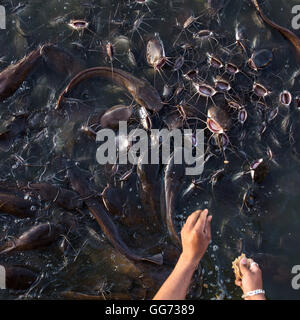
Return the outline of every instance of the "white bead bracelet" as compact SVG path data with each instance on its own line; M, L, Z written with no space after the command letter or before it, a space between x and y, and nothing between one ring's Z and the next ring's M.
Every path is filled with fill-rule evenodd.
M242 296L243 299L247 297L252 296L259 294L265 294L265 291L261 289L256 289L258 290L254 290L247 293L243 295Z

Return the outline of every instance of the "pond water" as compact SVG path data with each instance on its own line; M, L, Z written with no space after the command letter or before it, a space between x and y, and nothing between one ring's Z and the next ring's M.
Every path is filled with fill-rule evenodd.
M242 72L230 79L234 90L228 96L239 94L249 116L244 124L238 123L238 112L231 112L233 126L228 132L230 143L224 152L218 151L209 131L205 130L205 144L212 156L207 158L202 176L185 178L178 193L174 211L174 219L178 231L188 215L196 209L208 208L213 216L212 229L212 241L202 262L202 272L196 272L188 299L241 299L241 290L235 286L231 262L243 252L260 263L262 270L265 290L269 299L300 299L300 292L292 288L292 267L300 264L299 234L300 150L300 110L296 104L299 83L297 55L289 42L259 19L250 1L160 0L141 3L134 1L35 0L22 2L11 0L2 2L6 9L6 30L0 30L1 58L1 70L41 45L51 42L71 53L80 67L106 66L121 69L151 83L162 96L165 82L176 87L184 72L197 67L200 76L210 83L215 75L223 75L223 71L216 71L207 67L207 52L225 61L238 64ZM147 265L128 260L111 245L86 206L72 210L61 209L51 201L46 202L38 199L35 218L19 219L4 213L0 215L0 240L2 244L20 235L34 225L44 222L56 223L66 219L72 227L58 241L45 248L0 255L0 264L27 266L37 272L38 278L28 290L0 290L0 299L63 299L75 297L75 292L110 299L151 299L175 264L179 252L168 236L164 221L158 226L149 222L141 193L141 182L135 169L126 182L119 179L130 167L120 165L114 182L120 196L126 196L126 213L130 218L115 216L114 220L124 241L138 252L145 255L163 252L166 261L163 266ZM21 185L38 182L48 182L67 189L72 189L61 158L68 158L76 161L83 170L93 176L99 196L110 180L112 169L97 163L96 152L99 145L82 132L81 127L89 122L91 116L118 104L130 105L134 103L126 91L106 80L92 79L80 84L69 96L74 103L65 104L59 112L55 110L57 98L71 78L60 72L48 62L38 65L13 96L2 102L0 110L0 128L3 133L11 116L20 113L28 114L25 131L12 140L9 150L0 150L0 174L1 190L9 184ZM146 44L157 33L163 42L166 55L171 63L180 55L184 55L185 63L179 72L172 72L168 63L156 74L145 58ZM280 25L291 30L292 10L297 1L272 0L263 2L262 9L267 16ZM246 66L251 54L265 48L273 56L272 61L264 68L256 72ZM166 103L161 113L151 114L153 127L162 127L181 100L176 97ZM193 97L194 91L188 80L183 80L185 85L185 99L201 110L201 117L205 114L207 106L219 102ZM262 181L253 182L248 165L263 158L267 168L267 174ZM157 211L159 217L164 168L160 168L156 177L151 180ZM271 94L259 100L267 105L263 111L258 107L252 91L253 79L267 87ZM84 19L90 25L81 33L67 25L73 19ZM291 105L286 107L279 103L279 93L286 89L294 96ZM205 28L214 32L209 38L195 40L192 35ZM242 41L245 51L235 43L235 33L238 26L244 31ZM113 62L107 57L105 45L111 42L115 52ZM198 17L190 28L183 29L183 24L189 16ZM270 122L266 118L277 106L279 114ZM202 129L206 126L204 117L197 125ZM136 118L131 126L142 127ZM136 62L131 61L128 51L134 55ZM68 70L67 62L58 61ZM196 188L193 179L200 181Z

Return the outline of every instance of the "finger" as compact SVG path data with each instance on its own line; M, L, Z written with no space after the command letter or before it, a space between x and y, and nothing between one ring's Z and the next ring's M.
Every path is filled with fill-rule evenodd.
M260 271L260 269L257 263L253 261L252 261L250 265L250 270L251 272L256 273L258 271Z
M254 261L251 257L250 259L249 257L247 265L249 270L252 272L253 272L253 266L255 262Z
M204 210L203 210L198 220L195 225L195 229L198 231L200 231L204 232L206 223L207 216L208 214L208 210L206 209Z
M241 287L242 285L242 280L238 280L236 278L235 282L235 285Z
M250 265L254 262L254 260L250 258L248 258L248 264L247 262L248 269L250 269Z
M211 239L211 224L212 216L208 216L206 220L205 230L204 231L209 239L210 237Z
M190 227L193 227L197 221L202 211L201 210L197 210L195 211L188 217L186 221L186 225Z
M243 260L242 258L239 265L242 275L244 275L250 272L250 271L247 264L247 258L243 258Z

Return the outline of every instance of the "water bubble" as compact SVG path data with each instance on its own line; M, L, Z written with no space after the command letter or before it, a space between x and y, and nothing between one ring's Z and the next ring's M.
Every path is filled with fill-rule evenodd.
M213 246L213 251L216 251L220 248L216 245Z

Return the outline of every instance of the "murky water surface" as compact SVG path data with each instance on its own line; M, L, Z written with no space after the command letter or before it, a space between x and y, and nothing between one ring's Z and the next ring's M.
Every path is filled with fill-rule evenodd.
M243 251L262 265L264 284L269 299L299 299L299 292L291 288L292 267L300 263L299 235L300 221L299 204L300 181L299 142L300 111L296 107L295 98L299 92L298 66L293 49L286 39L260 21L249 1L231 0L218 2L225 4L219 12L209 7L215 1L177 0L146 1L144 5L131 1L34 0L24 2L3 0L7 14L7 30L0 30L1 69L18 60L41 44L52 42L67 50L85 67L100 66L112 66L105 52L105 45L110 41L116 50L113 66L147 79L162 95L164 82L175 84L182 74L182 70L172 75L168 66L163 67L162 78L145 61L145 49L148 40L157 32L164 43L166 55L172 60L183 53L185 57L184 73L197 64L209 83L215 73L206 67L207 52L227 61L237 63L245 73L249 73L246 63L252 52L267 48L274 55L271 64L256 74L257 81L265 85L272 93L265 101L271 111L279 107L278 116L263 127L267 111L260 112L255 104L250 102L252 88L246 75L240 74L234 81L238 93L250 98L244 102L249 116L243 127L238 121L236 112L232 115L233 127L228 133L231 143L223 153L216 153L207 160L200 184L187 193L193 179L187 176L179 193L174 216L178 229L193 210L207 207L213 215L212 242L202 262L203 274L196 273L188 299L240 299L241 291L234 284L231 262ZM0 264L28 266L38 274L37 280L27 291L5 290L0 292L0 299L56 299L73 298L69 291L107 298L150 299L159 287L176 262L176 250L163 227L146 225L144 219L115 217L116 223L125 242L143 254L163 252L167 258L164 266L142 266L126 259L116 251L105 237L96 221L85 207L69 212L58 207L52 202L37 201L35 218L19 219L7 214L0 214L0 239L2 243L21 234L33 225L43 222L57 223L66 218L74 227L48 248L0 255ZM8 151L0 151L0 180L3 188L9 183L24 184L45 181L71 190L60 158L71 158L79 163L81 168L92 173L100 194L109 181L105 168L97 163L95 157L98 145L79 130L94 113L103 111L116 104L130 105L132 101L127 93L110 82L96 79L82 83L72 92L73 104L67 104L60 113L54 111L57 97L68 81L66 77L41 64L27 79L14 96L0 104L0 128L2 133L13 113L28 113L27 129L15 139ZM127 198L127 211L134 212L133 217L144 217L146 209L141 198L139 179L135 170L129 179L122 183L118 182L118 187ZM279 24L291 29L291 9L298 1L266 1L262 7L266 15ZM263 159L268 168L267 176L260 183L252 182L249 165L257 159ZM278 95L284 89L290 91L294 99L289 109L279 104ZM246 54L235 43L235 30L238 24L244 29ZM193 42L192 33L204 29L212 29L215 35L203 41ZM88 28L81 33L67 26L72 19L83 19L89 22ZM183 23L189 16L200 17L191 29L183 30ZM158 178L152 182L158 190L162 186L163 175L161 170ZM195 104L205 113L206 99L201 97ZM206 145L211 143L211 132L206 131ZM166 113L174 112L176 103L167 107ZM128 53L129 48L136 59L136 65L132 62ZM181 49L186 44L193 44L194 48ZM186 81L186 91L192 90ZM230 163L224 165L224 155ZM141 25L135 30L139 17ZM129 168L119 168L123 173ZM199 122L199 129L206 125Z

